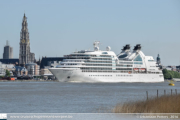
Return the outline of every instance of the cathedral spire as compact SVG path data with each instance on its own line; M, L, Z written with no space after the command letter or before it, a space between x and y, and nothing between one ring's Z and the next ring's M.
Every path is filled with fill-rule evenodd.
M23 17L22 24L22 28L20 34L20 48L19 59L19 63L22 64L26 64L32 62L34 62L35 58L35 54L30 52L30 45L29 36L28 27L27 18L25 14L25 12Z
M27 23L27 18L25 14L24 12L24 14L23 21Z
M21 36L21 40L25 41L26 43L29 42L29 34L28 30L27 17L25 16L25 12L24 14L22 23Z

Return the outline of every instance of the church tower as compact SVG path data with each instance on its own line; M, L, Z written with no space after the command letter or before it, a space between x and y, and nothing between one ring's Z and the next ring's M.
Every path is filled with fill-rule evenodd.
M29 34L28 29L27 18L24 13L22 24L22 27L20 35L20 44L19 59L19 63L20 65L24 65L28 63L34 62L35 60L35 54L30 52L30 47Z

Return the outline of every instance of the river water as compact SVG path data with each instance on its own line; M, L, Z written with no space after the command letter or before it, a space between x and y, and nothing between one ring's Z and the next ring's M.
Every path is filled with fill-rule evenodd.
M177 89L177 92L180 93L180 82L176 82L174 86L168 86L168 82L158 83L85 83L51 82L22 82L0 82L0 113L111 113L116 104L123 103L128 101L145 100L146 98L146 91L148 91L149 97L153 96L157 96L157 88L159 92L159 96L164 94L164 90L166 90L166 94L171 94L171 89L173 90L172 93L175 94L175 89Z

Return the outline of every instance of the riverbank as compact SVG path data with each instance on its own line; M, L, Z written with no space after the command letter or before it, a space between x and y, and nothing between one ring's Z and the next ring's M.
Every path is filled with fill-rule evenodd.
M32 79L28 80L0 80L0 82L47 82L45 81L57 82L57 80L37 80Z
M180 94L176 95L165 95L158 98L156 97L154 97L148 100L142 101L131 102L127 102L123 104L120 104L116 105L116 106L113 110L114 113L180 113Z

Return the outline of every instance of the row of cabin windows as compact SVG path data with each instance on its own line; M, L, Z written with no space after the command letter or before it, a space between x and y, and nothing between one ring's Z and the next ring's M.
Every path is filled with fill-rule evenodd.
M91 76L104 77L112 77L112 75L88 75ZM115 75L118 77L132 77L134 75Z
M132 71L119 71L111 70L112 71L105 70L107 71L99 70L100 71L96 70L82 70L82 72L100 72L113 73L130 73L131 72L132 74Z
M65 60L62 62L83 62L80 60Z
M154 60L147 60L150 62L154 62Z
M100 55L100 57L112 57L110 56L104 55Z
M112 75L90 75L88 76L92 76L103 77L112 77Z
M156 70L154 69L148 69L151 70Z
M110 58L92 58L92 60L113 60Z
M92 57L96 57L93 55L68 55L71 56L75 57L80 56L87 57L91 56Z
M82 72L100 72L113 73L132 73L132 71L112 71L114 70L110 71L99 71L95 70L97 71L93 71L85 70L86 71L83 70ZM159 74L163 74L160 72L148 72L148 74ZM146 72L140 72L142 73L138 72L133 72L133 74L147 74ZM130 74L130 76L131 76L131 75Z
M91 57L87 57L83 56L85 57L81 56L77 57L71 56L65 56L66 59L75 59L73 58L78 59L89 59Z
M132 67L132 65L115 65L118 67Z
M133 62L119 62L119 64L133 64Z
M96 55L67 55L67 57L74 57L72 58L77 57L96 57Z
M85 63L112 63L112 61L85 61Z
M134 64L144 64L141 62L134 62Z
M83 70L112 70L112 68L80 68Z
M68 63L70 64L60 64L63 65L76 65L78 64L74 64Z
M160 72L147 72L150 74L163 74Z
M134 75L117 75L115 76L122 77L132 77Z
M88 56L93 57L98 57L96 55L70 55L68 56L77 57L81 56L86 57L90 57ZM107 55L100 55L99 57L113 57L115 56Z
M112 64L83 64L81 65L92 66L112 66Z
M130 68L116 68L116 70L133 70Z

